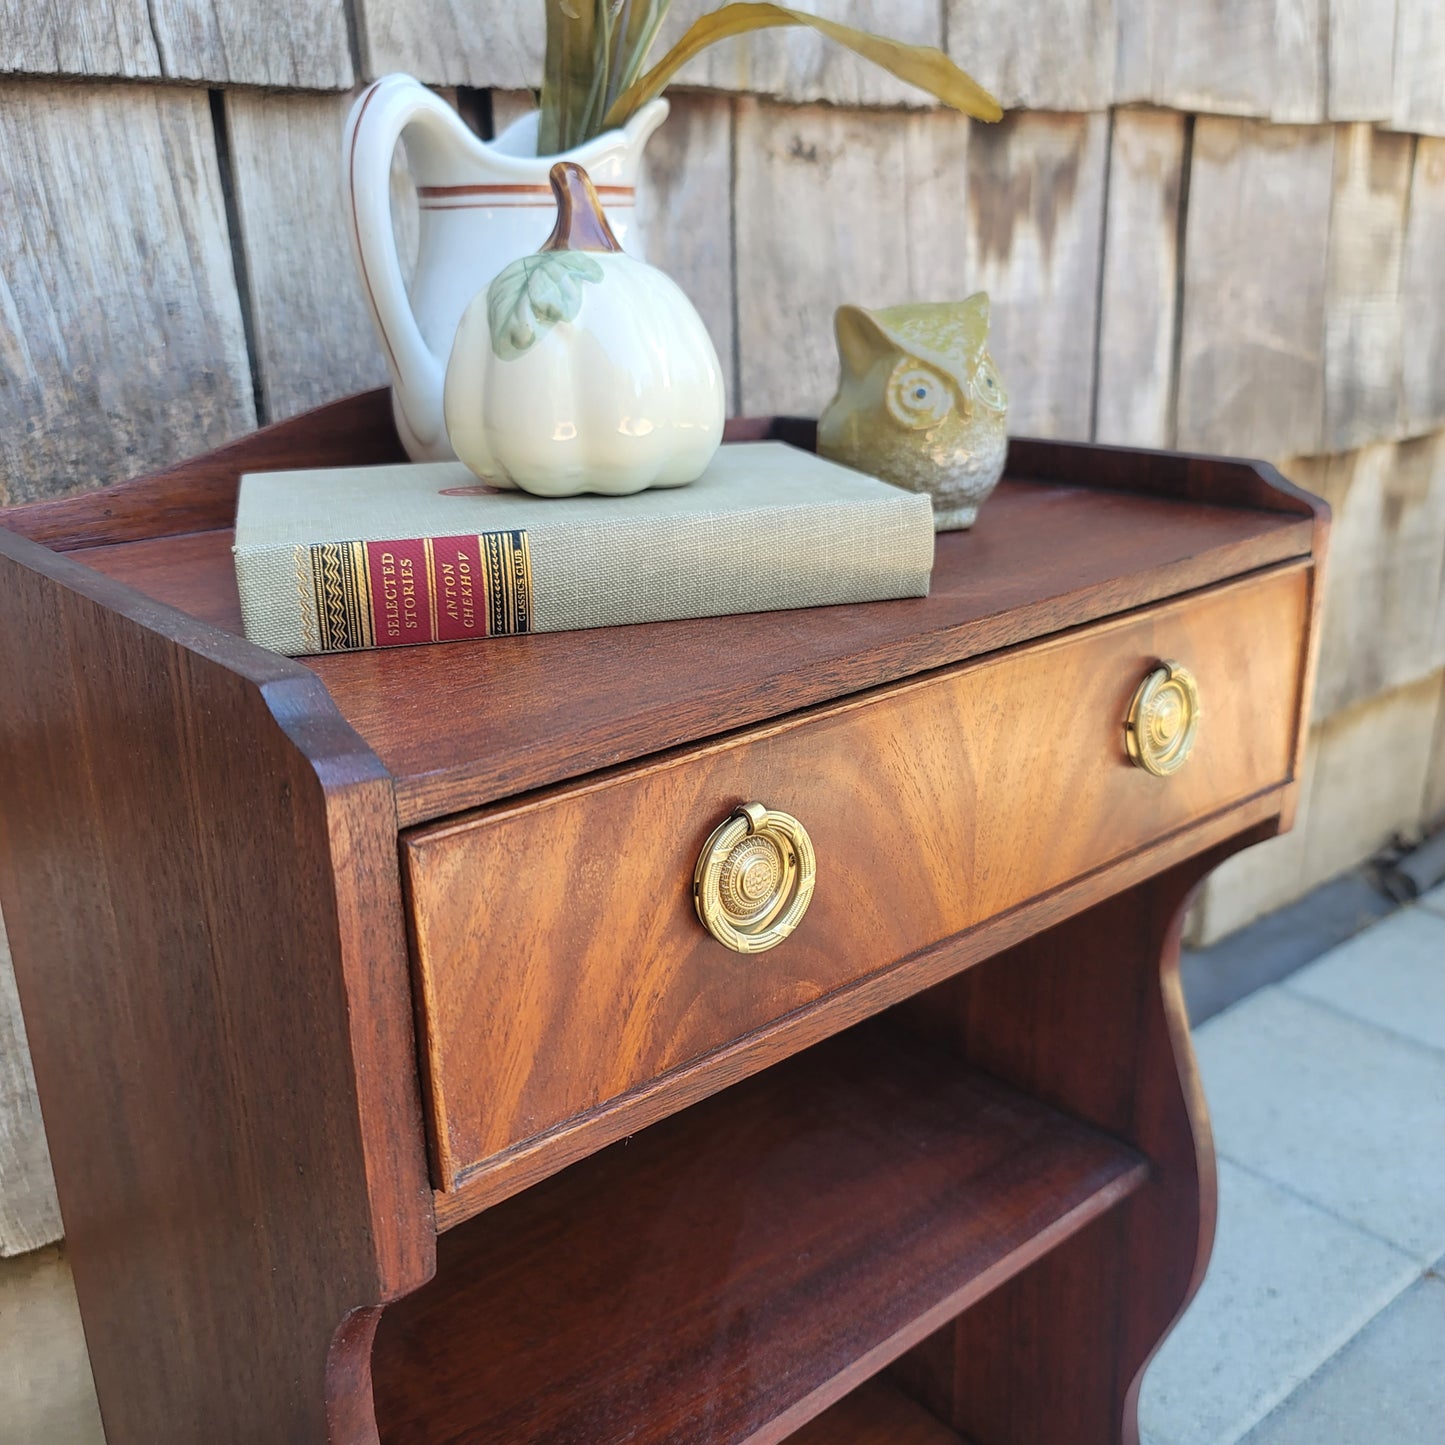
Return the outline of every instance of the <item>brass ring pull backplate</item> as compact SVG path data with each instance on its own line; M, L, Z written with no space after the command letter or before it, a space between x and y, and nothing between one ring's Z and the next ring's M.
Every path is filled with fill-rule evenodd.
M815 886L816 864L812 843L802 824L787 814L771 811L756 802L738 809L711 834L701 853L694 874L694 902L698 917L715 939L734 951L747 954L763 953L783 942L797 927L809 907Z
M1165 660L1151 671L1135 693L1126 724L1126 745L1130 759L1137 766L1158 777L1168 777L1182 767L1194 747L1201 713L1197 683L1191 673L1177 662Z

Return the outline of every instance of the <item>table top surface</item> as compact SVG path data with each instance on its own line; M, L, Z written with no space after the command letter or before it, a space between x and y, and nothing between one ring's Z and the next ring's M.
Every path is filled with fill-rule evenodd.
M302 660L325 684L338 708L393 776L402 826L516 795L1125 612L1311 552L1309 517L1019 479L1006 479L971 531L939 535L931 593L927 598L407 648L322 656ZM84 549L71 556L151 597L231 632L242 632L228 530L214 530Z

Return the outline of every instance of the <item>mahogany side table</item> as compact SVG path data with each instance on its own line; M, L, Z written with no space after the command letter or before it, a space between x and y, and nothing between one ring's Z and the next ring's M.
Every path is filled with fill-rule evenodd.
M932 596L912 601L288 660L243 641L229 547L237 479L243 470L372 462L400 456L382 392L328 406L153 477L0 515L0 885L101 1409L110 1445L947 1445L1106 1445L1134 1441L1142 1369L1199 1283L1213 1238L1214 1162L1176 970L1179 923L1192 889L1222 858L1289 825L1298 783L1328 513L1266 466L1024 440L975 531L940 536ZM811 442L804 422L735 422L732 436ZM765 928L786 903L792 935L763 952ZM721 905L751 943L704 926Z

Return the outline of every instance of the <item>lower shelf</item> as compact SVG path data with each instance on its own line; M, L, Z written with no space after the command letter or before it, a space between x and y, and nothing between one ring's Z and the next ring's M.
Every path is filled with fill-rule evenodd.
M1140 1185L1147 1164L1122 1144L968 1069L955 1057L882 1024L849 1032L605 1151L440 1237L437 1278L383 1314L372 1361L381 1445L759 1445L784 1439L870 1375Z
M888 1384L877 1380L867 1382L788 1439L788 1445L966 1445L963 1439L921 1406Z

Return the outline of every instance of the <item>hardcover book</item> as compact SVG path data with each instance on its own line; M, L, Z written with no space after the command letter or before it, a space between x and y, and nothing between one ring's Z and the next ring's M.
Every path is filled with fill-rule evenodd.
M935 541L929 497L895 488L779 442L724 445L703 477L689 486L616 497L543 498L481 484L460 462L248 474L241 479L234 552L247 637L265 648L297 655L922 596L928 593Z

